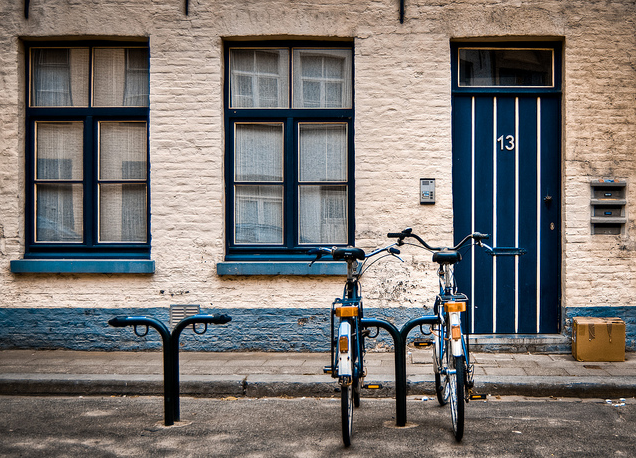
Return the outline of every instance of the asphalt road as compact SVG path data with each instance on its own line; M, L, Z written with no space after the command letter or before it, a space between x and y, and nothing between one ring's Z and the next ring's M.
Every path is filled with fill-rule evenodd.
M322 457L326 456L377 457L405 456L572 457L634 456L636 452L636 398L621 400L587 399L556 399L505 397L471 402L467 407L466 430L463 441L457 444L452 436L449 410L438 406L436 401L410 397L408 401L408 425L404 428L395 428L394 399L363 399L361 407L354 412L354 436L351 448L343 449L340 433L339 398L279 398L201 399L182 397L181 402L181 422L171 427L163 427L163 399L159 397L36 397L0 396L0 457L98 457L121 456L144 457L172 456L185 457Z

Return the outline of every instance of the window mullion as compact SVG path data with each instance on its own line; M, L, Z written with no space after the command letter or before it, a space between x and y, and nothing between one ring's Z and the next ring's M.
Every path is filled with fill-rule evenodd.
M91 116L85 117L84 136L84 172L83 176L84 198L84 231L85 245L88 247L94 247L97 243L97 194L97 172L96 168L97 160L98 136L96 133L97 125L97 121Z
M298 245L299 240L298 229L298 153L297 124L291 116L286 119L285 150L285 174L284 178L286 203L284 207L287 215L283 220L287 222L285 231L286 237L285 243L288 248L292 248Z

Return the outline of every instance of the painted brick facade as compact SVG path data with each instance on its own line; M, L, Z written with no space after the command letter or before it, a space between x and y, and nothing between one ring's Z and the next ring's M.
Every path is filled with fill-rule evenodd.
M283 322L285 309L298 308L325 312L342 288L342 277L262 276L217 276L216 264L225 260L224 192L223 45L225 39L301 38L352 39L354 47L355 135L355 211L356 245L368 250L387 243L386 233L410 226L434 243L444 244L452 241L451 90L450 41L483 38L498 40L563 40L562 157L562 305L566 308L588 308L612 316L611 307L618 306L628 322L628 348L635 349L634 313L636 290L636 160L636 1L590 1L406 0L405 23L398 22L398 0L373 0L301 2L283 0L216 2L189 0L189 16L184 15L185 0L103 0L81 1L51 0L30 4L29 18L25 20L22 2L1 2L0 11L0 321L11 315L11 332L0 330L0 347L30 346L17 324L16 308L46 321L50 309L65 309L86 318L86 310L148 309L167 308L171 304L201 304L204 311L241 309L252 311L256 327L260 310L279 310ZM152 258L157 266L154 275L11 273L10 261L23 258L25 244L25 62L23 40L60 38L149 39L150 57L150 158ZM365 303L374 308L400 308L398 315L418 314L422 306L432 306L437 277L429 255L405 249L403 265L393 260L376 265L364 278ZM613 177L627 181L627 223L621 236L594 236L590 229L590 180ZM68 337L86 348L117 347L117 343L100 344L99 333L82 333L82 326L71 326ZM434 206L419 205L418 186L421 177L436 177L438 199ZM316 334L295 318L284 332ZM34 347L66 346L58 341L33 340ZM323 336L303 349L324 349ZM563 333L568 332L571 315L563 313ZM84 325L107 331L104 321ZM254 348L247 337L244 344L225 348ZM236 332L249 335L249 324ZM272 349L286 349L279 342Z

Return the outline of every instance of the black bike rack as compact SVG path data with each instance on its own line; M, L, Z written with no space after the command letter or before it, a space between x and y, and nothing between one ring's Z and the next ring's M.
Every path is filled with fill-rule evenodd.
M412 319L403 326L400 333L404 348L402 355L403 360L401 362L404 372L404 386L402 402L404 406L404 416L402 419L402 424L398 423L398 426L406 426L406 352L407 338L410 331L417 326L427 325L431 326L440 323L440 318L436 315L430 315L428 316L423 316Z
M109 326L118 327L134 326L134 334L140 337L145 336L151 327L158 331L163 341L164 379L164 394L165 426L172 426L175 421L180 421L179 391L179 338L184 328L192 324L195 333L200 335L206 333L208 324L224 324L231 321L231 316L218 315L196 315L185 318L179 322L171 333L165 324L154 318L142 316L117 316L108 321ZM204 324L205 328L202 332L196 331L196 324ZM144 326L146 332L138 333L137 326Z
M379 319L367 318L363 318L360 320L362 328L382 328L388 331L392 336L394 343L396 406L396 426L401 427L406 426L407 420L407 386L406 363L406 347L408 334L414 327L424 325L433 325L439 323L439 318L435 315L424 316L410 320L399 330L394 325L387 321Z

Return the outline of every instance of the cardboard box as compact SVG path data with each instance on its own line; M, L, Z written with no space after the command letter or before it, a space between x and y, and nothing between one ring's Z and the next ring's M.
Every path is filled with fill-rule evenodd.
M625 324L623 320L616 318L573 317L572 356L579 361L625 361Z

